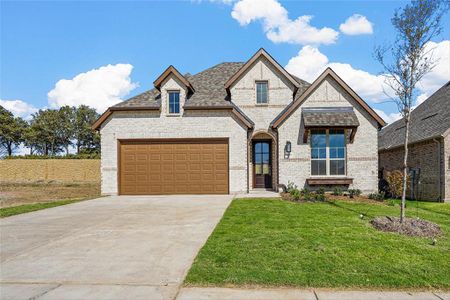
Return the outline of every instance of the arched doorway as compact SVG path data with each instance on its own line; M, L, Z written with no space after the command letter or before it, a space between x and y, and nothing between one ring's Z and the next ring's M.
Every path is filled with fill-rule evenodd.
M277 155L276 157L277 150L276 139L274 135L266 131L258 131L253 134L249 142L250 163L249 167L250 175L250 185L252 189L261 189L272 190L276 189L277 175Z

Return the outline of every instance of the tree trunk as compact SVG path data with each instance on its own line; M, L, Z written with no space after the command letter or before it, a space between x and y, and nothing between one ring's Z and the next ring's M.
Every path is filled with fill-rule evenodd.
M65 145L66 151L66 156L70 155L69 154L69 145Z
M400 215L400 223L404 223L403 222L405 218L405 206L406 200L407 178L407 171L408 163L407 165L408 155L408 147L409 133L410 117L410 113L409 111L405 119L405 136L404 151L403 172L403 183L401 204Z
M8 156L12 156L12 143L7 143L7 148Z
M80 154L80 143L77 139L77 154Z

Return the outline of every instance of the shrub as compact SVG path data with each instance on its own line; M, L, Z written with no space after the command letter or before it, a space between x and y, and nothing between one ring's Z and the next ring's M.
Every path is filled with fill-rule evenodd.
M335 187L332 193L334 196L342 196L343 194L343 192L341 188L339 187Z
M348 192L350 198L354 198L354 196L360 196L361 194L361 190L357 189L349 189Z
M294 189L293 191L292 189L291 196L292 194L292 199L295 201L299 201L301 196L300 191L298 189Z
M385 197L385 193L382 191L383 192L370 193L368 196L368 198L374 200L379 201L383 201Z
M394 200L389 200L387 204L390 206L395 206L396 204Z
M289 181L288 182L286 190L288 193L293 194L291 193L295 190L299 191L298 190L297 184L296 186L293 182Z
M395 171L387 172L386 175L386 180L388 184L389 193L390 193L393 198L398 198L401 196L403 188L403 173L399 170L393 170ZM409 181L409 175L406 180Z
M308 190L310 189L304 188L300 191L301 195L305 201L311 201L313 200L313 196L312 196L310 191Z
M317 201L324 202L325 200L325 194L323 193L316 192L315 196L314 194L314 199Z

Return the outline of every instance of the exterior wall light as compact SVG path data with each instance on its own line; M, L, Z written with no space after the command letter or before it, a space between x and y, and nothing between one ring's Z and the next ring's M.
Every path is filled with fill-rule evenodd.
M285 150L284 153L285 151L284 155L285 153L285 158L289 158L291 151L291 142L289 141L287 141L284 149Z

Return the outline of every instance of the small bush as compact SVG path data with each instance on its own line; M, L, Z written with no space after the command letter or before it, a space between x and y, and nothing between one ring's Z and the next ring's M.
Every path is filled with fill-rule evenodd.
M292 182L290 181L289 180L286 188L286 191L291 194L292 194L292 192L296 190L298 191L298 189L297 185L296 185Z
M304 188L300 191L302 198L306 201L310 201L314 200L313 196L309 190L310 189Z
M395 206L396 204L394 200L389 200L387 204L389 206Z
M359 189L349 189L348 192L350 198L354 198L354 196L360 196L361 194L361 190Z
M300 191L298 189L294 189L293 191L292 189L291 196L292 194L292 199L295 201L299 201L301 196Z
M368 196L368 198L374 200L379 201L383 201L385 197L385 193L382 191L383 192L370 193Z
M342 196L343 194L343 192L341 188L339 187L335 187L332 193L332 195L337 196Z
M314 196L314 200L322 202L324 202L326 198L325 197L324 193L322 194L323 193L319 193L315 192L317 193Z
M398 198L401 196L403 188L403 173L399 170L393 170L395 171L387 172L386 175L386 180L388 184L388 186L389 192L393 198ZM407 186L409 183L409 175L407 178Z

